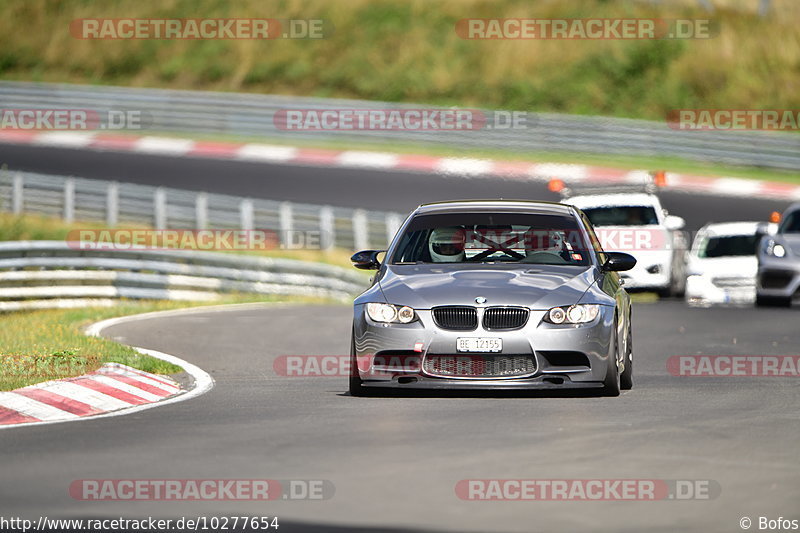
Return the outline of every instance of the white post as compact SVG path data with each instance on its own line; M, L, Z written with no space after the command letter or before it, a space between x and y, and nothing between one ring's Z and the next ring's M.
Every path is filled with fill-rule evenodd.
M75 181L71 178L67 178L64 182L64 188L63 211L62 216L64 221L71 224L74 220L75 206Z
M207 229L208 225L208 201L207 194L201 192L196 195L195 200L195 209L196 229Z
M319 217L320 225L320 241L321 249L326 251L332 249L335 245L335 221L333 209L329 206L325 206L320 209Z
M248 199L243 199L240 203L240 225L242 230L251 231L254 229L254 208L252 200Z
M293 210L291 202L282 202L279 207L279 229L280 233L279 238L280 244L285 247L291 245L292 241L292 237L291 233L293 230Z
M163 188L159 187L155 190L154 197L154 225L155 229L167 229L167 215L166 194Z
M22 175L18 173L13 176L12 183L12 212L16 215L21 214L23 210L23 195L24 179Z
M118 224L119 202L119 187L117 182L112 182L107 185L106 200L106 223L108 227L114 227Z
M354 211L352 218L354 242L354 246L357 251L369 248L369 239L368 226L366 212L360 209Z

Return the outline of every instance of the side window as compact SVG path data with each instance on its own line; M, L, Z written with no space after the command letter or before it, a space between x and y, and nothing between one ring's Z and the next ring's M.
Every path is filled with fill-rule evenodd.
M588 219L585 214L581 213L581 217L585 226L587 232L592 246L596 254L601 265L605 263L607 257L603 250L600 242L594 231L593 227L591 223Z

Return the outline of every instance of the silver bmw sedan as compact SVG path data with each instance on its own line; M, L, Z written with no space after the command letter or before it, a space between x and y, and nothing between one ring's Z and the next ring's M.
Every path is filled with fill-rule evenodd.
M355 268L377 270L371 286L355 299L351 346L350 393L355 396L373 395L384 389L544 389L593 388L611 397L632 386L631 302L616 273L634 267L635 259L626 253L603 251L588 219L575 207L556 203L528 201L478 200L423 204L408 217L387 250L365 250L352 256Z

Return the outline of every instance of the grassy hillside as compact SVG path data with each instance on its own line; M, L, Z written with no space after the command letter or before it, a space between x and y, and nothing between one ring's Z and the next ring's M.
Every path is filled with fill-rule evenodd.
M800 18L800 1L773 0L773 14L762 19L755 14L756 0L710 0L720 8L713 16L722 30L717 37L706 40L578 41L542 40L469 41L457 37L454 27L457 20L469 17L574 18L597 17L710 17L695 0L636 1L570 0L236 0L109 0L101 3L82 0L5 0L0 21L0 78L326 96L612 115L663 119L666 110L683 107L740 108L800 108L800 33L795 25ZM160 18L235 17L325 18L336 27L333 36L320 40L118 40L77 40L70 35L69 24L74 18L120 18L141 17Z

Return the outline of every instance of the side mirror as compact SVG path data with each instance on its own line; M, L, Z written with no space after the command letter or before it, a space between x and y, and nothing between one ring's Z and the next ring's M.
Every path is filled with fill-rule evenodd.
M378 254L382 253L386 250L366 250L364 251L360 251L354 254L351 258L354 268L365 270L376 270L380 268L381 264L377 258Z
M606 252L607 260L602 266L602 270L607 271L627 271L632 269L635 265L637 261L632 255L620 252Z
M680 217L672 215L668 215L665 219L665 226L668 230L673 231L682 230L685 226L685 220Z

